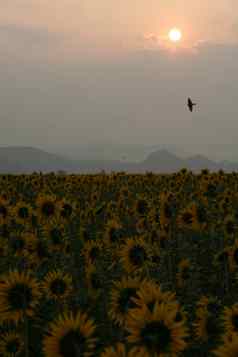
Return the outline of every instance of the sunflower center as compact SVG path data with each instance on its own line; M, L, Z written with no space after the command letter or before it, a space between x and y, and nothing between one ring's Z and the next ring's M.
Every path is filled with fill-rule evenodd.
M183 220L185 224L192 224L193 220L192 219L193 217L191 213L189 212L185 212L183 215Z
M207 219L207 217L206 212L204 208L200 206L198 206L197 209L197 218L199 223L205 223Z
M92 249L91 249L89 254L91 261L92 259L93 263L98 256L100 251L98 247L92 247Z
M5 219L7 215L7 210L5 206L4 205L0 205L0 216L3 216Z
M61 338L59 345L60 355L64 357L78 357L85 356L85 337L81 335L79 331L70 330L66 335Z
M232 324L234 327L237 332L238 330L238 315L232 315Z
M98 289L102 288L102 284L97 273L96 272L92 272L91 277L91 282L93 289L99 290Z
M129 309L134 307L137 305L132 301L131 297L136 297L137 289L135 288L124 288L120 293L119 302L118 300L119 306L119 308L122 313L126 313Z
M146 259L147 257L145 250L142 246L136 245L130 251L129 253L130 261L134 264L132 265L141 266Z
M65 291L67 286L66 285L66 284L63 279L58 278L56 279L52 282L50 287L51 291L54 295L63 295Z
M23 219L26 218L30 217L29 216L29 212L27 207L20 207L18 211L18 216Z
M7 342L6 346L6 350L9 354L14 356L19 352L21 345L18 339L16 338L13 339Z
M120 231L116 228L115 227L111 227L109 234L110 240L113 243L117 242L120 238Z
M161 321L153 321L149 323L145 325L145 326L141 331L141 338L146 347L151 351L165 352L169 345L171 341L171 334L169 328Z
M146 304L148 308L150 311L151 312L153 312L154 307L156 302L156 300L154 300L150 301L150 302Z
M238 263L238 248L236 248L233 255L234 259L237 265Z
M30 287L22 283L17 283L9 290L8 297L8 301L11 308L13 310L23 309L29 307L30 304L32 300L32 291Z
M210 313L217 314L219 309L219 304L216 302L210 302L209 304L208 302L207 309Z
M38 240L37 249L37 254L39 258L44 258L48 256L48 253L47 248L43 242L39 241Z
M24 239L19 238L15 238L14 240L13 238L12 245L11 243L12 248L15 252L24 249L25 245L25 243Z
M179 310L176 314L175 319L176 322L181 322L183 320L183 316L181 312Z
M42 206L41 210L44 216L50 217L50 216L54 215L55 211L55 206L53 202L49 201L45 202L44 202Z
M231 221L227 221L226 226L226 230L228 234L229 234L233 233L235 229L235 225L233 221L229 220Z
M53 243L53 244L57 245L61 243L62 238L62 234L60 230L61 229L55 228L53 228L50 232L50 236Z
M172 212L171 208L167 202L164 204L164 214L167 219L170 219L172 216Z
M182 277L183 280L188 280L190 276L190 271L189 267L184 267L182 271L182 275L181 273Z
M147 212L148 206L147 202L144 200L139 200L137 203L137 211L140 215L144 215Z
M69 218L71 215L73 211L72 206L69 204L65 204L64 203L63 208L61 212L61 216L64 218Z

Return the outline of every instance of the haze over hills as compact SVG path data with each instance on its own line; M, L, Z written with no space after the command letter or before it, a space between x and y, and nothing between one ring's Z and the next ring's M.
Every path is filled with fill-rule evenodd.
M117 160L73 160L60 155L50 153L34 147L2 147L0 150L0 173L13 173L18 174L22 173L43 172L53 172L64 171L70 173L92 173L99 172L103 170L107 172L114 171L123 171L131 173L141 173L150 171L157 173L168 173L175 172L183 168L198 172L205 168L211 171L217 171L221 169L229 172L238 170L238 163L234 163L227 161L215 162L201 155L196 155L186 158L182 158L164 149L155 151L148 155L146 159L139 162L129 162Z

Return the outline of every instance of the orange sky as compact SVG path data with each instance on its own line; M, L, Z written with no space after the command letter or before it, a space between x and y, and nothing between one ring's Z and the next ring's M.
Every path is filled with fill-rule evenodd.
M150 34L159 38L165 36L170 28L175 26L181 28L183 35L183 42L192 47L198 41L227 42L237 41L238 35L238 2L233 0L199 0L163 0L159 1L153 0L133 0L129 1L103 0L63 0L59 1L37 0L8 0L4 6L4 12L0 13L1 25L8 24L27 25L39 28L43 28L60 33L68 45L77 52L77 48L84 45L102 51L110 49L116 51L122 48L131 49L140 46L140 39Z

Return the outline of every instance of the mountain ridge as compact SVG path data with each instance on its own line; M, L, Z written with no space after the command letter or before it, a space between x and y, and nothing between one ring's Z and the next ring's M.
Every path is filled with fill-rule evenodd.
M131 173L141 173L150 171L157 173L169 173L176 172L183 168L196 172L198 172L205 168L211 171L217 171L221 169L229 172L238 170L238 163L232 162L225 160L219 162L208 159L206 156L198 154L190 156L186 158L182 158L165 149L162 149L151 152L145 159L139 162L126 162L118 160L79 160L67 158L61 155L51 153L35 147L27 146L9 146L7 147L0 147L0 173L13 173L17 174L22 173L43 172L53 172L64 171L68 173L93 173L103 171L109 172L112 171L123 171Z

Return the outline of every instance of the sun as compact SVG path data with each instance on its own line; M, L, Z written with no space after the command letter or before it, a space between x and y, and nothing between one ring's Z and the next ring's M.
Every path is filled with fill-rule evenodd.
M172 42L177 42L181 40L182 36L182 35L181 31L177 28L172 28L169 32L168 36L169 38Z

